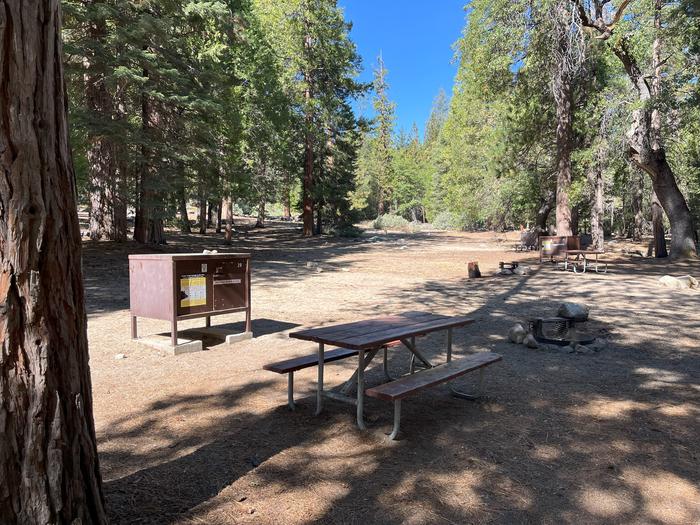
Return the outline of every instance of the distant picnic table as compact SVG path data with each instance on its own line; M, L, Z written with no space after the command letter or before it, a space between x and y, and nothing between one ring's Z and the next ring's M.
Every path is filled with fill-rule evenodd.
M605 252L601 250L567 250L562 265L564 270L568 270L571 266L575 273L585 273L589 267L592 267L596 273L607 273L607 264L599 261L598 257L605 254Z
M393 440L399 433L401 399L426 388L447 382L473 370L479 370L501 359L500 355L489 352L480 352L463 358L452 360L452 330L474 322L466 316L448 316L424 312L411 312L368 319L354 322L297 331L288 334L292 338L318 343L317 355L301 357L267 365L263 368L275 372L289 374L288 399L290 408L294 408L293 391L293 371L312 366L318 366L317 406L316 413L322 412L324 396L354 404L357 408L357 426L364 430L364 395L394 402L394 429L391 435ZM351 377L336 391L324 391L324 365L329 362L357 356L357 368ZM415 339L439 331L447 331L447 355L445 364L435 366L418 348ZM387 350L399 346L405 347L411 354L409 374L397 379L390 376L387 367ZM365 390L364 371L381 349L384 353L384 375L387 382ZM471 399L476 396L452 390L455 395ZM326 344L340 347L326 352ZM356 385L356 396L348 395Z

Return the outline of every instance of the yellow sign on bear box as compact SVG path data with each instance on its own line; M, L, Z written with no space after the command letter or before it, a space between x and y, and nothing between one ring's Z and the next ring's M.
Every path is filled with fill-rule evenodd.
M180 307L189 307L205 305L207 300L207 292L206 279L205 275L199 274L197 275L189 275L181 276L180 283L181 298L180 303Z

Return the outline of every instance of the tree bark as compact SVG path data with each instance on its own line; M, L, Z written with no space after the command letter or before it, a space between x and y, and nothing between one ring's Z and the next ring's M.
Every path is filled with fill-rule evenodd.
M592 198L590 216L592 245L596 250L603 250L604 246L604 183L602 166L596 162L593 169L588 174L588 182L592 189Z
M317 205L316 218L316 234L318 235L322 235L323 233L322 209L322 202L319 201Z
M220 200L217 204L217 213L216 220L215 233L220 234L222 231L222 209L223 201Z
M663 209L655 192L652 192L652 220L654 257L659 258L663 258L668 257L668 254L665 237L665 231L663 221Z
M292 219L291 218L291 206L290 185L288 179L283 189L283 217L288 220Z
M114 183L115 168L114 163L114 146L104 130L107 125L103 124L96 129L90 128L88 135L89 144L87 152L88 175L90 195L89 228L89 237L94 240L113 237L112 215L110 193L109 189ZM85 92L87 109L91 114L91 119L98 122L110 120L113 112L113 100L105 84L105 72L98 59L89 55L84 62L86 71L85 78ZM106 22L101 16L90 20L87 31L88 39L95 43L102 43L106 35ZM89 4L95 4L95 0L91 0Z
M225 237L226 242L231 242L233 234L234 227L233 220L233 200L231 197L227 197L225 203L226 216Z
M313 235L313 212L314 204L312 195L313 187L313 151L311 131L311 118L307 116L307 128L305 140L305 158L303 184L302 192L303 194L303 236L308 237ZM310 99L310 93L307 89L307 100Z
M67 111L62 62L60 7L59 0L0 1L0 163L3 171L0 182L0 481L0 523L32 524L57 523L106 523L95 436L81 264L81 240L77 214L75 177L68 141Z
M556 154L557 176L556 199L556 229L559 236L572 236L571 213L568 195L572 180L571 154L573 147L573 103L572 76L565 62L569 54L569 32L559 28L558 33L557 52L560 62L555 69L552 88L556 107ZM567 8L560 2L555 8L556 24L565 24L569 18Z
M199 234L206 234L207 228L207 201L204 195L204 191L203 184L200 184L199 212Z
M634 169L631 193L631 208L634 215L633 220L629 229L628 236L637 241L641 241L644 231L643 197L644 182L643 178L639 172L639 170Z
M162 205L162 198L154 188L157 183L154 179L151 166L152 156L148 146L145 142L141 147L141 155L138 203L136 213L134 231L134 240L140 243L151 244L166 244L163 222L157 211ZM158 115L148 94L144 91L141 95L141 108L142 128L144 139L151 136L153 132L153 126L158 120ZM148 70L143 70L143 78L149 78Z
M112 235L111 240L118 242L125 242L128 237L128 222L127 218L128 198L128 180L129 172L126 157L125 145L122 143L112 143L116 170L113 177L113 183L110 188L110 193L107 197L111 200L112 212ZM117 104L115 110L115 116L118 121L126 119L122 105Z
M207 227L210 228L214 226L213 222L215 203L214 201L210 201L208 202L207 215Z
M264 193L262 193L259 198L258 203L258 211L256 221L255 228L265 228L265 215L266 199Z
M541 199L535 222L535 225L539 232L547 232L547 222L550 214L554 206L556 194L553 190L548 190L544 197Z
M187 201L185 193L184 185L179 188L178 201L178 212L180 216L180 228L181 232L187 234L191 233L191 226L188 213L187 206Z

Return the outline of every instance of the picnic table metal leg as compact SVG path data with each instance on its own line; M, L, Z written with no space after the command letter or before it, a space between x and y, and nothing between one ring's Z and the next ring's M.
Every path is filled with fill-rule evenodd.
M358 368L353 373L351 377L341 386L339 390L342 394L347 395L357 386L357 380ZM376 355L379 349L374 349L376 350L372 350L366 355L364 368L366 369L369 365Z
M357 380L357 425L362 430L366 429L363 418L364 400L364 370L365 364L364 351L360 350L359 352Z
M411 362L411 368L413 371L414 365L414 358L417 357L424 364L426 368L432 368L433 366L427 358L419 351L417 349L415 342L415 338L411 338L413 339L410 341L406 339L401 339L401 342L410 350L413 355Z
M317 397L317 404L316 415L320 414L322 410L323 389L324 357L324 344L319 342L318 353L318 374Z
M289 408L293 411L295 410L295 406L293 394L294 372L288 372L288 404Z
M389 437L392 441L393 440L397 439L400 429L401 409L401 401L402 400L398 399L394 401L394 424L392 432Z
M447 331L447 359L446 359L448 363L451 362L452 358L452 342L453 332L451 327Z
M395 379L389 374L388 367L388 350L387 346L383 346L383 372L385 377L387 381L392 381Z
M454 388L450 385L450 389L453 396L463 399L470 400L477 400L482 397L483 390L484 374L484 368L479 368L479 374L478 385L476 394L469 394L458 390Z

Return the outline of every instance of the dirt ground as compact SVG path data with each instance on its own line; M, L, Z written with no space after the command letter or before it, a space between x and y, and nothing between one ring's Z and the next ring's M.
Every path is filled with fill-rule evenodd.
M206 351L174 357L129 340L128 253L150 251L131 243L85 242L84 256L95 415L104 488L112 523L207 524L250 523L297 524L635 523L689 525L700 521L700 292L674 291L659 287L656 279L665 274L700 276L700 263L673 265L622 254L623 244L611 244L610 273L572 274L536 264L534 254L509 252L516 234L470 233L368 234L361 240L326 238L303 240L293 226L278 225L243 236L229 247L217 235L171 235L166 251L244 251L253 253L253 339L229 346L206 341ZM314 417L315 368L299 372L295 380L299 409L293 413L286 408L286 377L261 370L266 362L313 352L313 346L287 337L289 330L410 310L471 315L477 322L455 333L455 354L496 350L504 359L487 370L486 397L476 403L451 397L446 387L431 389L404 402L401 440L387 442L392 420L392 404L370 399L365 403L369 431L357 430L351 406L327 400L323 415ZM611 341L604 351L590 355L533 350L507 342L507 329L519 318L553 315L563 299L588 303L592 311L588 330ZM535 271L529 276L492 277L499 260L531 259ZM338 385L352 374L354 361L342 361L326 366L326 385ZM444 334L420 339L420 349L439 361L444 348ZM395 374L406 371L408 352L398 347L391 352L390 365ZM487 277L477 280L466 279L466 261L477 260ZM168 323L144 320L139 325L142 334L168 331ZM214 320L240 330L241 316L231 314ZM368 384L381 380L381 365L368 371ZM474 380L469 375L457 382L466 390Z

